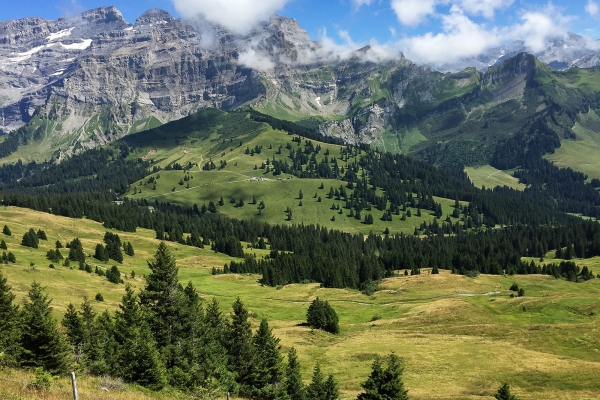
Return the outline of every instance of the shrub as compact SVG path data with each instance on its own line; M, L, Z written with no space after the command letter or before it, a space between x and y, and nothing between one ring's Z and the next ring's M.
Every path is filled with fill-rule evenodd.
M509 290L512 291L518 292L519 290L519 288L517 284L515 283L513 283L510 288Z
M28 383L28 388L41 391L42 390L49 390L53 382L53 378L51 374L47 372L41 367L37 367L34 372L35 376L35 381Z
M95 300L99 302L103 302L104 300L103 295L101 293L97 293L95 297Z

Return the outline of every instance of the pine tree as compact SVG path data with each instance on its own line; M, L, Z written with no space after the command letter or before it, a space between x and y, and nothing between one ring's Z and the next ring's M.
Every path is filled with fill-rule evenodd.
M65 314L61 323L65 330L69 341L75 353L78 353L82 344L84 340L83 326L79 314L73 304L69 303L67 310Z
M285 388L290 400L306 400L306 388L302 380L300 370L300 366L295 348L293 346L288 353L288 363L285 372Z
M4 239L3 238L0 242L0 249L8 250L7 249L7 245Z
M314 368L311 382L307 388L307 399L314 400L324 400L325 390L325 386L324 377L321 371L319 363L317 363Z
M22 313L22 329L21 344L23 351L21 358L21 365L28 367L42 367L52 373L63 373L67 371L71 364L70 346L63 335L59 332L56 320L52 316L51 302L44 293L44 288L38 283L34 281L24 302Z
M361 385L365 392L358 395L358 400L378 400L382 399L399 400L407 400L408 396L403 384L402 379L403 366L401 361L393 352L389 357L388 366L384 369L379 357L373 362L371 376Z
M127 382L135 382L155 390L161 389L166 383L166 372L157 349L156 344L149 327L145 320L137 298L131 286L127 284L126 291L115 318L115 338L118 345L118 357L119 373Z
M7 280L0 272L0 355L0 366L4 365L15 366L20 356L20 313L17 305L13 304L15 296L11 291L11 287L7 284Z
M339 333L339 320L337 314L329 304L327 301L323 302L317 297L310 305L307 311L307 322L309 326L315 329L322 329L328 332L336 334Z
M330 374L324 384L323 388L324 388L322 400L337 400L339 397L339 391L338 384L333 375Z
M510 386L506 383L504 383L498 390L497 394L494 395L495 399L500 400L518 400L518 398L510 393Z
M100 261L106 262L109 261L108 253L107 252L105 248L102 244L97 244L95 250L94 258L95 258Z
M38 238L33 230L34 229L31 229L23 235L21 245L24 246L34 248L38 248Z
M68 259L73 261L84 262L85 262L85 256L81 242L78 238L76 238L71 242L70 242L68 246L69 248L69 254Z
M237 298L233 305L233 312L231 321L228 331L229 369L235 373L237 382L240 384L240 394L247 395L251 393L251 375L253 371L254 349L252 342L252 337L251 326L248 320L248 312L239 298Z
M180 310L182 305L182 294L179 288L178 271L175 261L165 243L161 242L154 257L154 261L147 262L151 272L146 278L146 286L139 296L141 305L148 313L148 321L158 347L163 354L167 368L174 365L174 347L182 334Z
M3 234L5 234L7 236L12 236L11 231L7 225L4 225L3 230Z
M253 339L254 351L254 362L251 381L253 398L267 399L282 399L288 396L283 385L283 372L282 357L278 345L280 340L274 337L271 330L268 326L267 320L263 319Z

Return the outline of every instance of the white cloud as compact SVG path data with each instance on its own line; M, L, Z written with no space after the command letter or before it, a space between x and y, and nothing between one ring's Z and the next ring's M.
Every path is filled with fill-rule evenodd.
M268 55L255 50L255 49L250 47L245 50L239 54L238 63L246 67L257 70L261 71L265 71L272 70L275 65Z
M588 0L588 2L585 7L586 12L590 15L594 17L598 16L600 12L600 6L596 2L592 0Z
M512 0L486 0L482 1L468 0L455 0L447 14L435 14L441 20L441 30L438 34L430 32L422 35L406 37L394 43L393 47L403 51L408 58L418 63L424 63L434 66L440 66L454 63L477 56L489 49L516 40L522 40L530 52L539 52L547 48L549 38L566 37L569 31L568 26L573 22L573 18L564 14L563 10L556 7L549 3L545 6L532 9L519 11L520 22L509 26L489 26L483 23L479 24L468 16L473 15L481 15L485 17L493 17L494 10L511 5ZM468 4L481 6L467 9ZM440 4L445 1L448 5L450 0L439 0Z
M522 16L523 24L515 28L513 35L515 39L522 39L530 50L534 52L538 52L544 50L546 46L546 40L548 36L558 33L557 29L550 16L540 13L533 12L531 13L526 13Z
M397 17L400 22L405 25L417 25L424 21L427 17L435 12L436 0L391 0L391 6Z
M456 2L464 11L466 13L470 15L481 15L489 19L493 19L496 9L502 9L510 7L513 4L514 0L460 0Z
M267 21L278 11L282 9L290 0L198 0L172 0L177 11L184 17L193 18L201 14L209 21L220 25L238 34L247 34L260 22Z
M459 7L452 6L449 14L442 16L443 32L436 34L430 33L420 36L405 38L398 43L403 48L408 58L416 62L439 65L478 55L488 48L501 44L501 37L495 29L486 30L484 26L478 24L469 19Z

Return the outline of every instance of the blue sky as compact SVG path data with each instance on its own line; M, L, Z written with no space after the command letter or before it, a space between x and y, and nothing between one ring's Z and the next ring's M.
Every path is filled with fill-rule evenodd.
M468 57L507 41L522 39L534 50L539 49L550 35L563 35L570 31L593 38L600 38L600 0L555 0L551 2L535 0L309 0L112 0L49 0L14 0L5 2L0 9L0 20L34 16L55 19L62 15L76 13L104 5L113 5L120 9L126 19L131 23L148 8L155 7L165 9L177 17L195 15L201 12L208 19L243 33L249 30L253 25L275 13L296 19L314 40L326 38L337 44L351 46L377 43L384 48L398 49L405 52L409 58L435 63L436 58Z

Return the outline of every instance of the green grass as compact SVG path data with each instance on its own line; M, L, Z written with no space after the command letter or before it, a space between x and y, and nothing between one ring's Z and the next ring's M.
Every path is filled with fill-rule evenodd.
M416 216L418 210L410 209L412 217L407 217L406 221L401 221L401 216L394 216L391 222L380 221L383 212L375 209L363 212L361 221L349 216L350 210L344 209L345 203L343 199L338 200L326 198L331 186L336 189L347 184L340 180L287 178L291 175L275 176L260 168L262 162L273 159L288 160L289 150L284 146L291 144L294 151L299 147L285 132L268 129L242 145L220 153L212 157L202 153L211 152L201 141L188 145L183 143L173 149L157 149L151 158L159 160L158 165L163 167L173 162L198 164L189 173L190 180L179 185L186 175L183 171L162 171L151 176L161 176L156 181L156 189L146 178L133 184L127 195L133 199L144 198L151 202L157 200L187 206L207 204L212 201L216 204L222 196L226 205L218 207L218 212L233 218L258 220L274 224L318 224L352 233L383 233L387 227L391 233L413 234L415 228L423 222L433 222L434 217L431 211L423 210L421 218ZM325 151L329 151L329 159L340 156L341 146L312 142L323 147L317 158L318 163L325 157ZM201 166L210 159L218 166L222 160L228 162L224 170L201 171ZM443 206L444 216L452 213L453 200L436 198ZM244 153L246 148L252 148L263 145L262 153L253 156ZM250 204L254 196L259 204L263 200L266 206L260 217L256 205ZM375 223L371 225L363 225L364 215L369 213L373 215ZM288 222L285 212L289 206L293 212L293 220ZM244 199L244 207L236 207L229 199L237 201ZM145 153L150 147L145 147L131 156L138 157ZM338 159L339 168L345 167L346 163ZM265 178L265 181L248 181L252 178ZM339 205L343 213L330 208ZM279 146L283 146L281 154L276 154ZM304 199L297 198L301 190ZM322 182L325 189L318 189Z
M591 399L600 397L600 334L600 278L579 284L544 276L483 276L469 278L444 272L433 276L424 268L421 275L390 278L383 281L374 296L366 296L354 290L320 288L318 284L293 284L280 289L260 286L257 275L211 275L210 268L228 262L228 257L207 250L168 244L178 263L180 282L192 281L206 300L217 298L226 314L238 295L250 311L252 325L256 327L262 318L268 318L275 335L280 338L283 353L293 346L298 350L304 379L308 383L314 363L319 361L325 373L334 373L340 383L343 400L355 397L370 371L370 365L375 356L388 354L393 351L404 359L406 365L404 380L412 399L447 399L490 398L502 382L508 382L519 399ZM57 316L62 316L69 301L80 305L83 294L91 298L100 291L107 301L101 303L93 302L96 309L115 309L124 291L124 285L112 285L102 277L63 267L48 269L45 253L57 239L65 242L75 237L80 237L88 254L100 242L105 231L100 224L86 220L76 220L10 207L1 207L0 223L10 226L14 237L2 237L17 257L17 265L0 265L0 270L8 279L20 303L34 278L47 287ZM121 268L123 272L136 271L137 279L125 279L139 290L144 284L142 276L149 272L145 262L152 257L158 244L152 231L140 230L136 233L118 232L122 240L131 241L135 247L136 257L126 257ZM301 326L309 303L316 296L330 302L340 317L341 335L331 335ZM20 237L30 227L45 230L49 238L38 250L19 246ZM509 286L514 282L525 289L526 297L510 298ZM600 273L600 259L575 261ZM371 321L376 314L380 319Z
M590 178L600 178L600 147L600 132L594 129L596 124L600 124L600 117L592 111L586 115L582 116L582 122L576 124L573 130L578 137L574 140L561 140L561 147L556 149L554 153L543 157L553 162L559 167L569 167L575 170L585 173Z
M485 165L483 166L476 166L466 167L465 171L475 186L480 187L492 188L498 186L507 186L519 190L525 190L526 185L520 183L517 178L511 175L511 171L505 171L499 170L489 165Z

